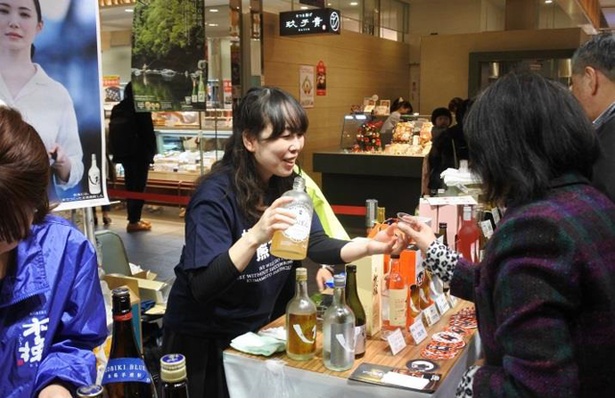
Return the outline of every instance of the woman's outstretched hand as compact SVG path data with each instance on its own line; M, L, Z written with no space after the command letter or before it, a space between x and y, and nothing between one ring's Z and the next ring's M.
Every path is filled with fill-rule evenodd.
M417 217L411 216L404 216L398 219L397 228L405 234L408 239L414 241L421 251L425 253L433 241L437 239L432 230L428 225L421 221Z

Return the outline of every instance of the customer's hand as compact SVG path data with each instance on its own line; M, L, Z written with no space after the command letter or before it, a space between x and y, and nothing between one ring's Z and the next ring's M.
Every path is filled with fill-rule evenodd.
M326 289L326 282L329 280L333 279L333 275L330 270L324 267L320 267L322 268L319 268L316 274L316 282L320 293Z
M411 216L405 216L399 219L397 226L397 228L405 234L408 239L415 242L415 243L423 253L425 253L433 241L437 239L432 230L428 225L421 221L417 217Z

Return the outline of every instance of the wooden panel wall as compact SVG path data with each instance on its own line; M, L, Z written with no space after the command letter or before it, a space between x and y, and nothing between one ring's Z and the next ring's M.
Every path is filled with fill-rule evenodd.
M299 37L279 37L278 14L264 14L264 80L266 85L280 87L298 98L299 94L299 65L315 65L322 60L327 68L327 96L315 96L315 107L307 110L310 123L305 147L300 164L318 183L321 177L312 172L312 155L314 151L339 147L343 116L348 113L351 105L362 103L363 97L376 94L382 99L392 99L402 96L407 99L409 95L409 48L407 44L381 39L343 30L341 35L319 35Z

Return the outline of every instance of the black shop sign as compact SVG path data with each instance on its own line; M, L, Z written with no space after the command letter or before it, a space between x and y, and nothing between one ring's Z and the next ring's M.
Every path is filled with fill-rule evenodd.
M279 14L280 26L280 36L315 34L340 34L341 26L341 15L338 10L327 8L322 9L318 9L282 12Z

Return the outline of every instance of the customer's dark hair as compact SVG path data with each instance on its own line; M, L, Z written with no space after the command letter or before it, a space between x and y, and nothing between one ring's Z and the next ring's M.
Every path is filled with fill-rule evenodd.
M559 83L545 78L535 73L509 73L488 87L473 104L465 119L464 130L469 149L470 167L483 181L486 198L500 204L511 205L524 203L541 197L548 191L550 180L567 172L578 172L590 179L593 164L599 153L598 141L591 125L580 106L568 89Z
M38 0L33 0L37 17L37 22L42 22L42 14L41 10L40 1Z
M602 72L610 81L615 82L615 33L606 32L594 36L578 48L573 55L572 60L572 72L575 74L582 74L585 67L590 66Z
M403 97L398 97L398 98L394 100L390 107L390 112L394 112L400 110L398 109L404 108L409 109L409 113L413 113L413 109L412 104L408 101L403 99Z
M304 135L308 127L308 119L305 111L295 98L283 90L272 87L258 87L250 89L242 99L234 112L233 119L233 133L226 143L224 156L221 160L213 165L210 175L220 172L232 171L235 192L239 206L249 220L255 221L261 216L267 193L271 193L276 197L292 187L292 183L295 175L287 177L272 176L269 182L269 186L265 187L257 172L256 161L253 154L245 148L243 140L244 133L248 138L261 140L262 131L271 124L272 134L265 140L270 141L276 140L287 130L294 134ZM205 175L202 179L207 179L209 175Z
M0 106L0 201L4 209L0 218L0 241L11 242L22 240L28 236L31 216L34 223L41 222L49 211L49 200L47 194L47 190L50 179L50 169L48 153L39 135L32 126L24 122L18 111L4 106Z

